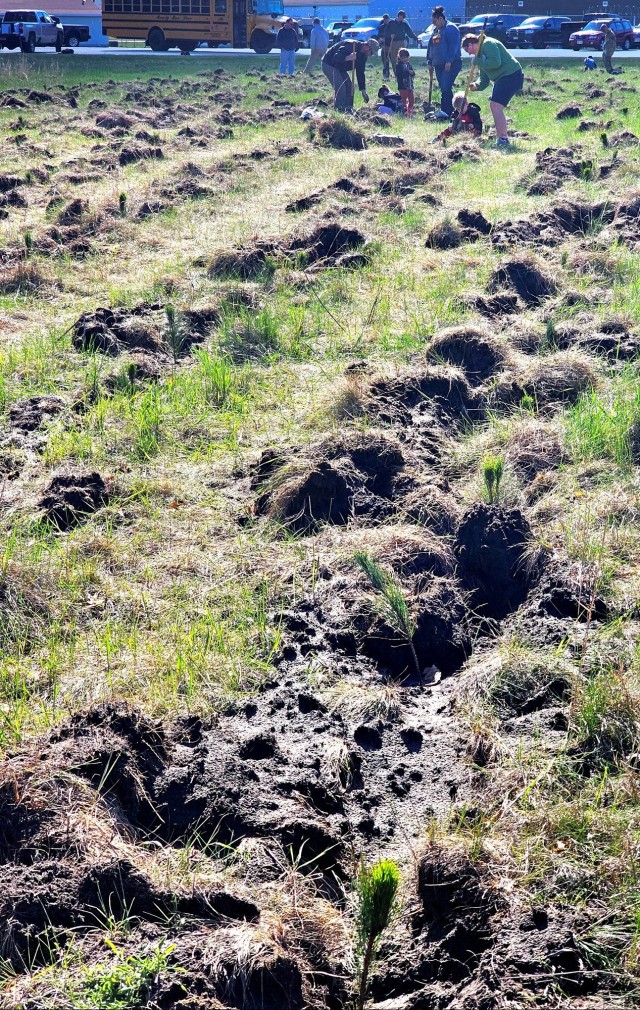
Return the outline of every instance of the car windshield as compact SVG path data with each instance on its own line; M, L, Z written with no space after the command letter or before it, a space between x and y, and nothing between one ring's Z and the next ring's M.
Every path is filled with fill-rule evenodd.
M545 25L546 19L544 16L539 18L533 18L527 19L521 23L518 27L523 29L530 27L540 27Z
M602 22L598 22L592 21L587 24L583 30L584 31L602 31Z
M363 19L357 22L353 26L353 28L361 28L378 27L382 19L380 18L369 18L367 19Z

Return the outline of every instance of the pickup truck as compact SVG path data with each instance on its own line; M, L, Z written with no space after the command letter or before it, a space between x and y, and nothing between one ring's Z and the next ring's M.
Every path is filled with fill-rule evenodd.
M64 35L62 28L45 11L23 10L5 11L0 24L0 48L15 49L19 47L24 53L33 53L36 47L54 46L59 53L63 47Z
M51 14L51 18L63 31L63 43L64 47L77 48L81 43L90 41L90 30L89 26L63 23L57 16Z

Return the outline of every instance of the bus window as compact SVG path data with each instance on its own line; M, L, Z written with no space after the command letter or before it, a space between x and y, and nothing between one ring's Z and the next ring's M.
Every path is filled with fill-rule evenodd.
M214 9L216 14L226 14L227 10L227 0L215 0L215 7Z
M283 0L253 0L255 13L260 14L271 14L282 15L284 12Z

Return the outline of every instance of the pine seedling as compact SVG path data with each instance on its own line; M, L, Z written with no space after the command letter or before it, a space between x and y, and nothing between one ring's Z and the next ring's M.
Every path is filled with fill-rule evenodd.
M376 608L379 614L386 622L407 644L411 652L417 675L421 677L421 669L413 642L416 626L410 614L408 605L401 588L391 575L387 574L373 558L363 551L357 551L354 555L355 561L368 577L372 586L378 595L376 599Z
M25 231L23 237L25 249L26 256L28 257L31 253L33 249L33 237L31 231Z
M545 344L548 349L552 350L557 348L557 330L553 320L549 319L546 324L545 337Z
M396 863L389 860L382 860L368 868L363 861L360 866L356 883L357 911L355 930L355 942L357 973L357 987L356 1010L363 1010L367 994L369 972L377 952L381 936L390 923L396 904L396 898L400 880L400 872Z
M127 211L127 203L128 199L126 193L122 192L119 196L119 213L122 218L126 217Z
M185 342L186 337L186 333L173 304L166 304L165 311L167 322L166 341L172 353L174 365L176 364Z
M483 460L482 469L488 504L497 504L499 497L500 485L504 469L504 462L502 456L490 455Z

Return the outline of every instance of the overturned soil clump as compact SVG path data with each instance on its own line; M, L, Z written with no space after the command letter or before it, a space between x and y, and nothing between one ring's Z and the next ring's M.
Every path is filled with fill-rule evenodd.
M435 361L442 360L461 368L470 382L483 381L503 366L506 359L504 351L497 341L481 330L468 327L459 327L444 331L436 335L430 345L427 354L428 358Z
M60 529L65 530L80 523L86 517L107 503L109 495L106 483L98 472L88 474L65 474L54 477L48 485L38 503L44 518Z
M494 292L504 287L513 289L522 300L527 307L534 307L538 305L557 291L557 285L555 281L541 270L536 263L529 259L523 258L516 258L506 261L493 273L489 286L490 291Z

